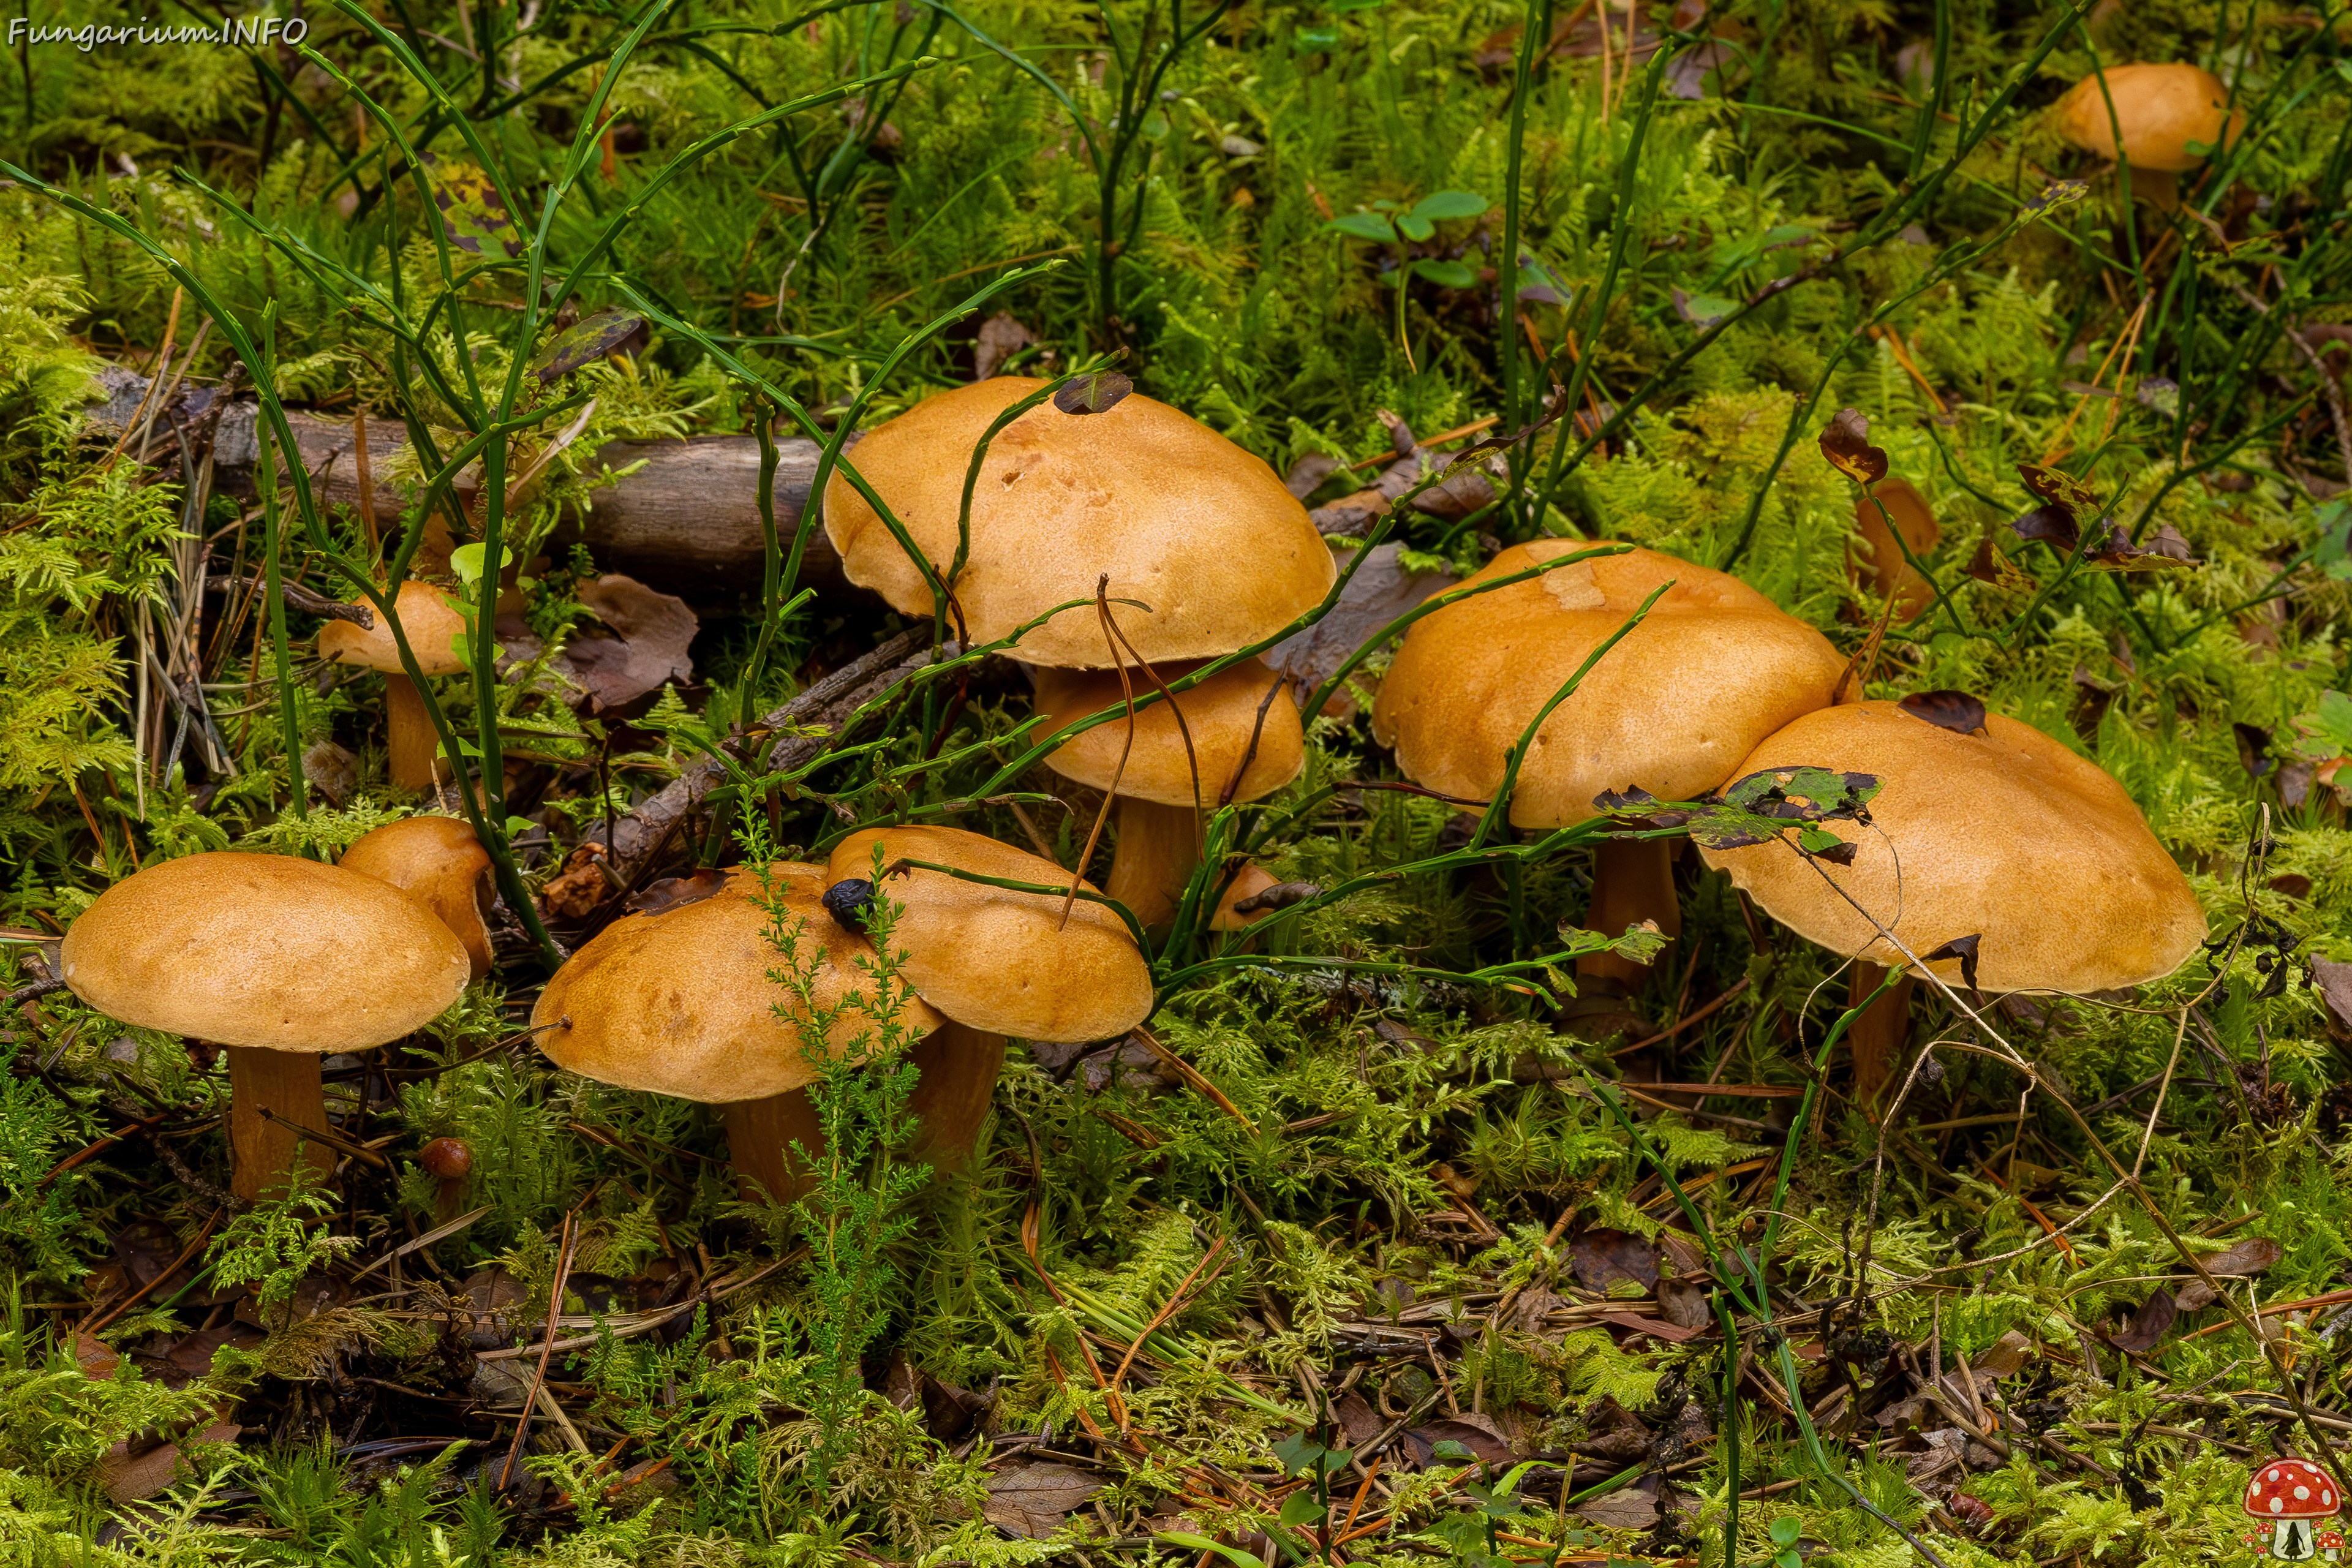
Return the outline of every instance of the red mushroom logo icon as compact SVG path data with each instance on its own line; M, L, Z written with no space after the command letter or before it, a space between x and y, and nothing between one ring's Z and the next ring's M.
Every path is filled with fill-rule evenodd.
M2320 1468L2302 1459L2275 1459L2256 1473L2250 1481L2243 1506L2247 1514L2270 1529L2267 1541L2256 1548L2263 1554L2282 1562L2336 1561L2340 1551L2340 1535L2332 1531L2324 1532L2334 1539L2323 1542L2320 1522L2336 1516L2340 1501L2334 1479Z

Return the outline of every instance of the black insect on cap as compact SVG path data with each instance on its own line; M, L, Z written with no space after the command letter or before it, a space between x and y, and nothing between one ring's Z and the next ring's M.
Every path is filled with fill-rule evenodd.
M835 883L825 890L821 899L822 905L837 924L846 930L859 931L865 929L866 912L876 896L872 881L863 879L845 879Z

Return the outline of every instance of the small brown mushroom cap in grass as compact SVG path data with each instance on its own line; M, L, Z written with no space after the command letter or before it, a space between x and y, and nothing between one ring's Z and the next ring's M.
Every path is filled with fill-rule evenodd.
M467 823L452 816L417 816L387 824L356 839L341 858L341 867L397 887L425 903L462 942L472 962L472 979L481 980L491 969L492 957L485 912L490 902L490 858Z
M1332 557L1301 505L1264 461L1173 407L1134 394L1100 414L1066 415L1047 400L995 436L974 489L967 565L954 587L972 639L994 642L1066 602L1093 599L1099 576L1108 574L1108 595L1150 606L1117 605L1117 621L1140 658L1152 663L1217 657L1269 637L1321 601L1336 576ZM999 376L930 396L867 434L848 457L938 571L950 566L958 551L960 506L971 455L995 417L1045 384L1030 377ZM877 591L902 613L929 617L934 601L924 575L867 501L838 473L824 493L824 521L851 582ZM1018 661L1069 668L1105 668L1117 662L1094 614L1080 608L1056 616L1009 651Z
M1666 800L1694 799L1727 783L1748 750L1792 719L1830 703L1846 663L1821 634L1735 577L1643 549L1559 567L1529 580L1448 605L1412 626L1381 686L1372 718L1375 737L1394 748L1402 773L1421 785L1468 800L1487 801L1504 782L1507 752L1545 704L1661 584L1673 583L1644 620L1600 659L1538 730L1511 798L1512 826L1552 829L1594 817L1597 795L1636 786ZM1590 927L1614 935L1646 919L1671 938L1680 931L1668 840L1611 839L1598 845ZM1512 574L1592 544L1549 539L1507 548L1463 587ZM1608 952L1579 961L1584 979L1637 986L1645 969Z
M1223 799L1255 801L1293 782L1303 769L1304 743L1299 716L1285 679L1257 658L1234 665L1184 692L1136 710L1132 749L1125 717L1084 731L1049 755L1046 765L1063 776L1108 794L1117 785L1118 833L1114 862L1107 881L1108 895L1129 906L1148 929L1168 922L1198 864L1200 816L1196 815L1195 763L1200 812L1214 812ZM1035 703L1053 733L1123 700L1117 670L1082 671L1047 668L1037 670ZM1157 689L1142 672L1130 669L1128 676L1139 700ZM1198 667L1188 663L1157 667L1161 679L1171 682Z
M440 779L450 777L448 764L438 756L439 742L424 700L401 662L398 645L384 616L379 613L369 629L341 620L330 621L318 635L318 650L322 658L381 671L385 679L390 778L396 786L430 792ZM466 627L453 595L446 590L413 578L402 584L394 603L404 634L420 671L429 679L457 674L464 668L451 643Z
M1855 500L1856 538L1849 558L1850 575L1876 600L1894 599L1895 624L1910 621L1934 605L1935 584L1911 563L1910 557L1923 557L1940 542L1940 529L1927 501L1913 485L1899 477L1879 480ZM1877 606L1874 604L1870 618L1875 621Z
M2145 984L2168 975L2199 949L2208 927L2196 896L2124 788L2104 771L2035 728L1994 713L1968 735L1916 715L1898 702L1874 700L1804 715L1763 742L1738 765L1738 775L1798 765L1870 774L1882 782L1866 825L1834 820L1822 826L1857 847L1851 867L1803 858L1782 842L1700 853L1776 920L1816 945L1857 960L1856 992L1868 995L1884 970L1910 967L1849 897L1923 959L1956 938L1979 937L1976 984L1986 992L2089 993ZM1902 1043L1903 995L1895 994L1891 1020L1874 1016L1853 1034L1858 1092L1864 1100L1884 1082L1887 1060ZM1953 986L1964 983L1958 959L1931 965Z
M770 976L798 963L811 973L811 998L819 1011L834 1015L821 1044L824 1052L848 1051L863 1037L877 1045L882 1026L870 944L830 920L820 904L824 873L813 864L780 863L771 868L771 888L795 944L790 960L770 942L772 921L757 873L737 868L711 895L618 920L580 948L543 989L531 1018L541 1049L561 1068L619 1087L726 1106L732 1163L739 1174L786 1203L802 1190L801 1175L790 1169L777 1101L823 1076L824 1056L812 1051L800 997ZM904 994L887 1020L907 1037L929 1037L946 1020L914 995Z
M1118 1037L1149 1016L1154 1001L1150 967L1127 927L1109 909L1081 897L1069 902L1066 925L1062 895L1032 894L965 880L937 871L910 868L887 878L882 892L900 909L891 933L892 947L904 954L902 973L919 995L950 1019L987 1033L1052 1042L1085 1042ZM873 863L877 844L886 872L904 860L950 866L973 874L1054 888L1068 888L1072 875L1053 862L974 833L950 827L909 826L862 830L845 838L828 858L828 907L847 920L872 892Z
M70 927L62 943L63 979L81 1000L114 1019L224 1046L230 1072L233 1191L247 1200L285 1185L300 1142L307 1162L330 1169L332 1154L316 1140L302 1142L296 1128L328 1131L318 1058L324 1055L366 1050L409 1034L446 1009L464 992L471 970L459 939L415 899L369 876L291 857L216 851L152 865L103 893Z
M2084 78L2061 100L2056 110L2061 132L2072 144L2111 161L2126 162L2136 168L2174 174L2193 170L2242 132L2247 117L2243 107L2231 107L2229 89L2215 74L2193 65L2141 63L2110 67Z

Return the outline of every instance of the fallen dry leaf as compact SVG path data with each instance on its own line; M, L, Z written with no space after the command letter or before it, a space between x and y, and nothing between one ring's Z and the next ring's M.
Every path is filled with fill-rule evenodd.
M561 658L567 675L589 695L593 710L600 713L626 705L674 680L690 681L694 668L688 650L698 628L698 617L677 596L661 594L625 575L608 574L579 587L578 601L615 635L579 637L566 646Z
M133 1454L126 1443L117 1443L100 1461L100 1478L110 1501L120 1504L141 1500L163 1491L174 1481L183 1451L178 1444L164 1442ZM206 1443L233 1443L243 1428L237 1423L222 1422L209 1426L189 1441Z
M983 1511L989 1521L1009 1535L1034 1540L1048 1537L1059 1528L1069 1512L1080 1507L1102 1489L1102 1481L1070 1466L1053 1462L1034 1462L1009 1465L991 1477Z
M974 353L975 381L984 381L995 375L1014 353L1035 341L1033 331L1008 312L1000 311L985 320L979 329Z
M1276 645L1263 657L1293 683L1293 695L1301 700L1386 625L1434 594L1453 585L1455 579L1445 574L1406 574L1398 563L1399 546L1386 543L1371 551L1347 587L1339 604L1320 621ZM1343 691L1336 693L1325 711L1343 720L1355 710L1354 701Z
M2132 1353L2143 1353L2154 1347L2169 1329L2178 1314L2178 1303L2170 1292L2160 1287L2155 1289L2125 1328L2107 1336L2111 1343L2120 1350Z
M1658 1247L1654 1244L1619 1230L1596 1227L1580 1232L1570 1243L1570 1264L1578 1279L1586 1289L1605 1293L1611 1284L1622 1280L1633 1282L1646 1289L1654 1288L1660 1278Z

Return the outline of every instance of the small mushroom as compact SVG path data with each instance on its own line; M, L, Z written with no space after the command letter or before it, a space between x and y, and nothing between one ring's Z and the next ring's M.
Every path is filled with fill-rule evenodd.
M473 979L478 981L490 972L492 957L485 912L491 904L490 858L467 825L456 817L420 815L384 825L356 839L341 858L341 868L382 880L417 898L459 938L471 960Z
M1066 415L1049 400L1025 413L994 436L973 491L967 565L952 586L974 642L1001 640L1029 621L1050 616L1007 652L1017 661L1069 668L1108 668L1118 662L1092 612L1055 608L1095 597L1098 579L1108 574L1109 595L1148 605L1114 605L1116 619L1140 658L1152 664L1218 657L1271 637L1322 600L1336 576L1332 556L1298 501L1264 461L1170 405L1132 394L1099 414ZM853 455L856 470L897 515L915 546L941 572L956 560L963 486L973 451L996 416L1045 384L1029 377L998 376L932 395L865 436ZM901 613L930 617L934 600L923 573L845 475L835 474L824 495L824 522L851 583L877 591Z
M1124 718L1084 731L1047 757L1047 766L1066 778L1108 793L1117 786L1118 837L1106 891L1134 911L1148 929L1170 922L1199 861L1199 808L1213 813L1225 797L1243 802L1261 798L1297 778L1304 765L1303 732L1286 680L1256 658L1230 667L1188 690L1137 709L1131 748ZM1124 700L1118 673L1039 668L1034 700L1055 732ZM1139 700L1157 690L1147 677L1130 669L1129 679ZM1196 666L1180 663L1157 668L1162 680L1180 679Z
M2033 727L1994 714L1969 732L1916 716L1923 705L1875 700L1806 714L1764 741L1738 765L1736 776L1794 765L1864 773L1882 781L1866 826L1836 820L1821 826L1856 847L1851 866L1805 858L1782 841L1700 853L1764 910L1806 940L1857 961L1851 984L1857 999L1875 991L1886 971L1909 965L1854 906L1868 910L1924 962L1958 939L1977 938L1973 983L1984 992L2086 993L2146 984L2168 974L2196 952L2208 929L2196 896L2124 788L2101 769ZM1850 1029L1857 1098L1868 1103L1907 1036L1908 978ZM1967 979L1956 956L1933 965L1954 984Z
M62 943L63 978L79 997L110 1018L222 1045L229 1069L233 1192L247 1201L286 1185L300 1145L306 1163L331 1170L332 1155L317 1139L302 1140L299 1130L328 1131L319 1059L323 1055L362 1051L405 1036L445 1011L466 988L471 965L459 940L415 900L366 875L290 857L215 851L153 864L107 890L72 924Z
M1484 802L1503 785L1507 755L1541 709L1660 584L1673 583L1645 619L1601 658L1537 731L1510 804L1512 826L1550 829L1591 819L1599 795L1636 785L1664 800L1692 800L1727 783L1744 753L1794 717L1828 705L1846 664L1822 635L1736 578L1643 549L1559 567L1532 579L1448 605L1412 625L1381 686L1372 725L1407 778L1451 795ZM1646 919L1671 939L1681 930L1669 840L1610 838L1597 844L1588 927L1614 936ZM1464 586L1503 577L1592 545L1549 539L1506 548ZM1646 968L1605 952L1579 961L1580 986L1589 994L1640 985Z
M805 997L771 977L791 964L771 941L772 914L757 873L737 868L711 895L621 918L579 949L546 985L531 1016L541 1047L560 1067L607 1083L725 1107L731 1160L740 1177L782 1203L800 1195L806 1175L791 1163L792 1110L779 1102L823 1075L825 1058L880 1034L872 949L863 937L829 919L819 901L824 874L814 865L782 862L771 868L772 900L810 982ZM908 995L886 1021L904 1037L927 1037L946 1021L921 1000Z
M459 1214L475 1159L468 1144L459 1138L444 1136L428 1141L419 1152L418 1163L438 1184L433 1216L436 1225L445 1224Z
M2178 174L2199 168L2210 154L2240 135L2247 120L2244 108L2231 106L2229 90L2217 76L2197 66L2176 64L2122 64L2086 76L2061 100L2056 110L2061 134L2072 144L2107 160L2127 163L2133 169L2135 192L2168 207L2177 203Z
M2271 1529L2267 1555L2278 1562L2309 1562L2321 1557L2318 1521L2336 1516L2341 1501L2333 1476L2319 1467L2299 1458L2272 1460L2251 1479L2243 1504L2245 1513Z
M987 1033L1049 1042L1085 1042L1118 1037L1149 1016L1154 1001L1150 969L1126 926L1110 910L1082 897L1069 901L1066 925L1063 921L1064 896L1021 892L898 863L909 861L948 866L974 875L1066 889L1072 874L1050 861L970 831L925 825L859 830L841 841L827 862L826 910L862 931L862 910L875 895L872 869L878 846L890 900L900 907L890 938L906 981L927 1003L952 1020Z
M1898 477L1879 480L1855 500L1856 538L1848 566L1853 581L1879 600L1892 596L1898 624L1912 620L1935 603L1935 586L1906 556L1923 557L1940 541L1940 529L1926 500L1913 485Z
M425 792L451 775L448 763L439 756L439 741L423 698L405 672L387 619L380 613L367 630L344 620L331 621L319 632L318 649L322 658L382 671L385 683L390 778L396 786ZM428 677L452 676L466 668L454 651L451 640L464 632L465 623L452 594L412 578L402 584L394 601L395 613L420 672Z

